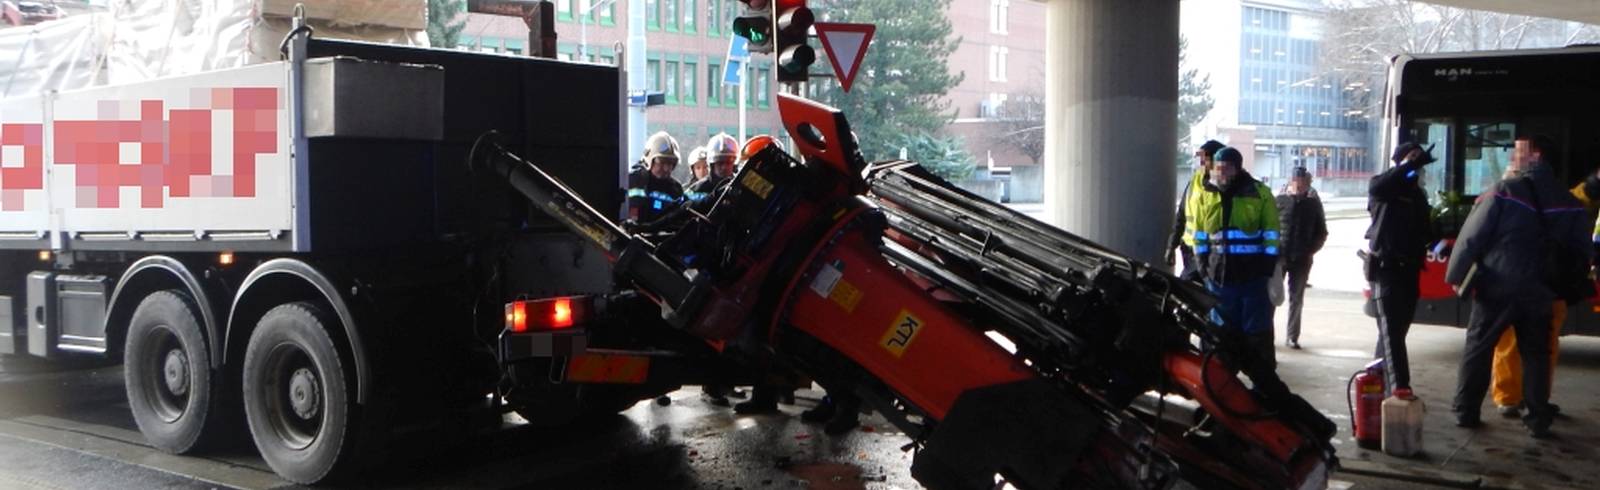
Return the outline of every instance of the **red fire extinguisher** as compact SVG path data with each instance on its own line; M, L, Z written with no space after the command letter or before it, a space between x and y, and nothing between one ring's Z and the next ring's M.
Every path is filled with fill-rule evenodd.
M1382 358L1369 363L1360 371L1353 374L1348 384L1347 404L1351 408L1352 431L1359 447L1370 449L1380 448L1382 425L1381 421L1382 403L1385 397L1385 383L1384 379L1385 363Z

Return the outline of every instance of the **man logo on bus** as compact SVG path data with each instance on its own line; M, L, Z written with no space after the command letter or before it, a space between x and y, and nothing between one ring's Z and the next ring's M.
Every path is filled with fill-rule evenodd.
M1451 81L1455 81L1461 76L1473 76L1473 68L1452 68L1450 69L1435 69L1434 75L1440 77L1447 77Z

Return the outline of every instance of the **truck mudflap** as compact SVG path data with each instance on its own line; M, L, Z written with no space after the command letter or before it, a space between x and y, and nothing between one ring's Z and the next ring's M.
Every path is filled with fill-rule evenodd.
M619 264L616 271L659 305L667 324L710 340L733 339L760 347L782 364L810 371L829 391L855 391L916 440L907 448L920 448L912 475L934 488L993 488L997 475L1022 488L1168 488L1182 481L1201 488L1310 488L1321 483L1336 460L1330 441L1334 425L1289 389L1237 339L1226 335L1206 317L1216 299L1198 286L956 188L906 161L869 166L862 161L845 117L833 108L781 93L779 106L800 158L771 146L751 152L708 215L682 212L677 230L647 239L624 232L536 166L496 146L473 151L539 207L584 236ZM1163 400L1150 409L1135 403L1151 394L1188 400L1191 417L1171 417ZM798 337L815 339L816 348L787 340ZM1253 381L1248 389L1237 376L1243 372Z

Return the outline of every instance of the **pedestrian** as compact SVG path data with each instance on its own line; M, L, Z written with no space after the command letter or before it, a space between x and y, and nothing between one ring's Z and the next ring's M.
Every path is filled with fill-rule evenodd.
M1365 236L1369 241L1364 267L1377 314L1378 339L1374 357L1386 360L1385 387L1388 392L1403 399L1412 399L1407 351L1405 340L1414 316L1420 292L1419 277L1429 245L1434 239L1427 196L1421 185L1427 164L1433 162L1433 157L1416 144L1407 142L1396 148L1390 168L1369 180L1367 209L1372 220Z
M1574 301L1577 291L1574 271L1584 270L1593 253L1587 216L1582 204L1561 188L1548 161L1554 146L1548 137L1534 136L1516 139L1511 162L1518 175L1497 183L1492 190L1481 195L1465 222L1450 259L1446 280L1471 298L1472 311L1452 409L1459 427L1480 427L1479 411L1488 387L1494 343L1507 328L1515 328L1522 363L1524 423L1533 438L1549 438L1552 413L1548 405L1550 365L1551 304L1558 299Z
M1495 347L1492 365L1491 397L1496 404L1498 412L1505 418L1519 418L1523 409L1521 361L1516 344L1515 328L1509 328L1501 336ZM1559 359L1559 333L1566 319L1568 303L1559 299L1553 303L1550 339L1550 376L1547 383L1553 387L1554 368ZM1590 214L1594 214L1600 203L1600 169L1571 189L1571 193L1582 203ZM1553 415L1561 413L1560 407L1554 403L1546 403ZM1600 245L1600 238L1594 241ZM1548 162L1553 159L1542 158Z
M634 225L646 224L668 214L680 204L683 193L682 186L671 177L679 161L679 146L675 139L664 131L655 133L647 140L641 168L629 174L627 196L628 220Z
M1314 256L1323 246L1328 235L1323 205L1312 184L1312 177L1305 167L1295 167L1289 183L1276 198L1281 231L1280 265L1288 281L1288 298L1289 312L1285 345L1293 349L1300 349L1300 339L1304 295Z
M1198 268L1194 261L1193 249L1185 242L1186 217L1185 213L1186 205L1191 189L1191 183L1197 175L1208 175L1216 151L1226 146L1215 140L1208 140L1196 150L1191 175L1181 193L1177 203L1173 225L1165 255L1165 260L1169 267L1177 265L1174 251L1178 252L1181 257L1183 267L1182 278L1201 282Z
M720 190L732 179L735 164L738 160L739 146L735 138L725 133L719 133L711 137L702 150L702 161L709 160L709 173L702 175L685 190L685 199L689 208L703 214L708 213L720 194Z
M1266 288L1279 258L1279 218L1272 192L1242 168L1242 154L1236 149L1226 147L1215 152L1208 180L1198 174L1191 182L1191 191L1186 204L1186 223L1185 242L1194 249L1196 263L1208 289L1218 296L1219 302L1212 314L1226 336L1242 337L1250 353L1244 363L1266 370L1275 370L1273 307Z

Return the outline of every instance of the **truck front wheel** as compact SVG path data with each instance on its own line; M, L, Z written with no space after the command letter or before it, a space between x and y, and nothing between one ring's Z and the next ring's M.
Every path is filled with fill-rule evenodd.
M130 407L140 431L152 445L164 451L181 454L192 451L208 438L217 434L226 418L218 408L220 382L210 370L209 353L198 321L194 303L183 293L176 290L154 292L143 299L132 315L125 342L124 363L125 384Z
M355 442L354 417L356 409L343 363L327 327L336 326L316 305L300 302L278 306L266 313L259 322L248 343L243 370L243 388L245 409L252 436L262 456L277 474L297 483L312 484L326 480L352 464Z

